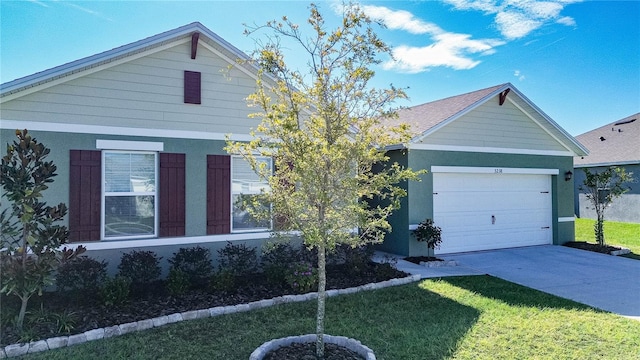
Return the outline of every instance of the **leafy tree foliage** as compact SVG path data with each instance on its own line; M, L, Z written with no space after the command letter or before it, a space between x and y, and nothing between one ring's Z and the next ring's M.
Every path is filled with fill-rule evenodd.
M373 31L374 23L354 4L344 4L343 18L339 27L329 30L317 6L312 4L307 22L311 35L305 36L299 26L287 18L247 29L247 35L262 31L268 32L267 43L260 45L255 60L261 71L256 92L248 98L250 105L261 109L252 115L262 120L249 143L228 142L227 152L242 154L264 179L268 179L271 190L245 204L254 217L273 217L278 231L299 231L306 246L317 250L318 283L317 332L318 338L316 349L318 358L324 358L324 329L326 270L326 254L339 244L358 245L381 242L390 228L388 217L400 204L400 199L407 194L401 182L418 179L418 173L390 162L385 150L388 145L406 143L410 138L407 126L387 128L379 120L396 115L392 102L406 97L404 90L395 88L376 89L369 84L374 75L373 66L380 63L380 56L391 56L390 49ZM288 49L307 60L307 66L302 70L291 68L284 59ZM257 160L257 156L268 156L274 159L274 172ZM266 212L264 203L272 205Z
M620 167L610 167L599 172L596 170L592 172L587 168L584 169L586 177L579 189L585 192L586 197L590 202L597 215L597 220L594 226L595 237L598 245L605 246L604 227L604 213L606 208L617 198L629 190L624 184L631 181L633 174Z
M13 294L21 299L21 307L17 321L18 327L22 328L29 299L36 293L41 294L45 287L54 283L55 278L54 273L61 262L68 260L85 251L83 247L72 250L59 248L67 241L68 233L66 226L56 224L62 220L68 210L63 202L56 206L48 206L42 201L43 193L56 175L56 167L52 161L44 161L51 151L25 131L16 130L17 140L7 146L7 152L0 164L0 184L3 190L2 198L6 198L10 204L0 213L0 224L2 228L0 239L0 292L9 295Z

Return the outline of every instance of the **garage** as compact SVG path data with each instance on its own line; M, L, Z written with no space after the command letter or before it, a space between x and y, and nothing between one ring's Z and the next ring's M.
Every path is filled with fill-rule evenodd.
M433 201L434 221L442 230L442 244L435 254L442 254L503 248L548 244L553 244L552 199L552 176L559 172L555 169L474 168L460 167L433 167Z

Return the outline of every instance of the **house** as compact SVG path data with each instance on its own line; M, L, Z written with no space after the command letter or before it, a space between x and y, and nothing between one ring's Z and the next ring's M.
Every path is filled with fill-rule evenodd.
M14 141L14 130L26 128L52 151L49 158L57 165L59 175L44 195L48 204L66 203L69 208L67 219L71 243L87 247L89 256L110 260L111 272L124 251L151 250L168 260L180 247L207 246L213 253L230 241L258 247L270 237L271 223L257 222L236 205L238 197L259 193L265 186L242 158L225 153L226 135L235 140L248 140L259 119L250 118L245 98L256 90L257 69L249 63L237 63L248 56L199 23L192 23L139 41L0 85L0 141L4 144ZM539 244L560 244L573 239L573 180L564 178L573 168L573 157L587 155L587 150L509 83L402 110L397 121L411 123L415 136L408 145L389 148L390 159L415 169L428 169L422 181L407 184L408 196L392 219L393 231L381 248L398 254L413 255L425 253L425 248L410 237L410 228L426 218L433 218L443 229L444 242L439 253L467 251ZM263 159L267 166L272 166L270 158Z
M508 83L400 110L399 118L387 120L388 125L406 123L410 125L414 136L408 143L389 149L389 158L415 170L426 169L421 182L411 182L406 185L408 196L403 200L401 209L394 214L391 220L393 230L381 247L383 251L410 256L428 255L426 246L416 241L410 232L422 221L430 217L442 230L442 244L435 254L440 254L545 244L560 244L574 240L573 180L571 176L574 156L587 156L587 150L509 82Z
M250 140L250 130L257 126L259 120L247 117L254 110L247 107L245 98L256 90L257 69L249 63L238 63L237 59L248 59L246 55L201 24L196 22L123 46L0 85L0 139L3 146L15 140L15 129L25 129L52 150L49 157L58 167L58 175L45 194L48 204L66 203L69 209L67 220L72 245L85 245L90 256L112 260L131 250L152 250L167 259L181 247L208 246L213 254L228 241L242 241L256 246L269 238L271 224L255 222L235 204L240 194L258 193L266 184L261 182L242 158L228 155L224 149L227 133L234 140ZM265 157L264 162L271 167L271 160Z
M623 167L627 172L632 172L634 180L627 184L631 189L613 202L606 211L606 219L612 221L631 222L640 223L640 168L640 112L577 136L576 138L589 149L589 156L579 156L574 159L575 175L575 212L578 217L596 219L595 212L590 206L584 192L579 189L585 178L584 169L596 172L611 166Z

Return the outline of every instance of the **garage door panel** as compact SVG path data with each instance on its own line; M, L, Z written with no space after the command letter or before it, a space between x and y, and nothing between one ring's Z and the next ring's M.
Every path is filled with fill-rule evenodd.
M442 247L435 253L445 253L503 248L552 243L551 214L551 179L549 175L445 173L435 173L434 178L434 193L433 198L435 223L442 228Z

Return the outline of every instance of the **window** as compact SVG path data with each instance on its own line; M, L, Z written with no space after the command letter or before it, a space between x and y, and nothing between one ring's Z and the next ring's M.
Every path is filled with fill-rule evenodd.
M102 240L149 237L155 237L157 233L157 152L103 151L102 168L103 179L102 224Z
M272 227L271 220L259 220L250 215L243 206L243 201L256 196L262 192L270 190L268 182L262 179L253 170L248 162L241 157L232 156L231 172L232 184L231 188L232 214L232 231L245 231L268 230ZM260 157L256 160L268 170L272 171L272 160L267 157ZM270 208L270 204L264 204L264 208Z

